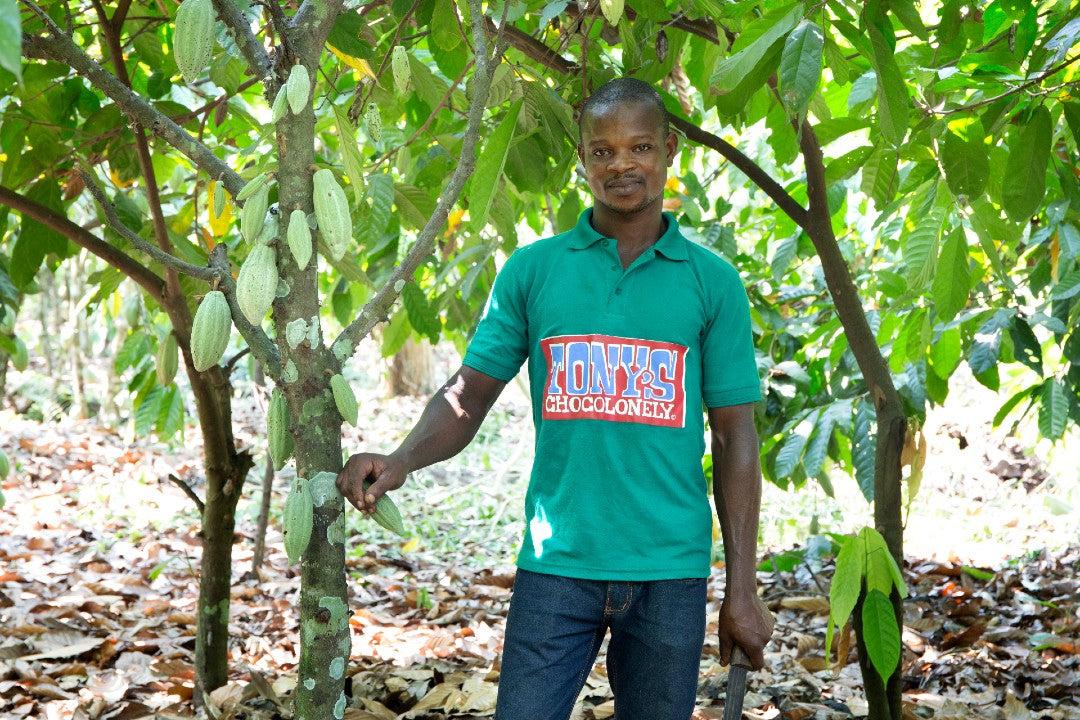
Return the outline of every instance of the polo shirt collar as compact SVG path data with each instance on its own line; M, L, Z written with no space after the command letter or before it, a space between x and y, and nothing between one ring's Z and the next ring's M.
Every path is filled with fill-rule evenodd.
M688 257L684 242L679 232L678 224L673 215L664 211L663 217L667 224L665 232L651 247L657 252L672 260L686 261ZM593 209L589 208L582 213L570 237L570 247L574 249L586 249L606 237L597 231L591 224Z

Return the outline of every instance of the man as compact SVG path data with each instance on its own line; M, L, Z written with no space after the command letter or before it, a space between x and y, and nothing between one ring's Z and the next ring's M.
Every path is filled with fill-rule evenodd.
M772 625L755 592L756 541L760 495L759 447L752 414L759 392L746 296L736 271L722 259L683 238L673 217L662 212L663 188L678 145L659 95L646 83L623 77L601 86L582 106L578 153L596 203L571 231L517 249L497 277L489 305L459 369L429 403L414 429L391 455L358 454L350 458L338 479L339 490L361 511L372 513L378 496L401 486L409 472L453 456L467 445L504 386L528 362L537 437L534 466L526 500L527 525L506 630L496 720L566 720L609 629L608 672L619 720L687 720L693 711L705 628L706 579L709 575L712 519L700 463L704 448L703 402L707 406L714 464L714 494L725 545L727 584L719 620L720 653L725 663L738 645L759 668Z

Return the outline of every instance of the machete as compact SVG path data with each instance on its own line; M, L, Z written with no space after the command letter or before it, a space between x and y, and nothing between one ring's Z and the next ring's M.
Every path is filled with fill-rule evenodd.
M749 658L741 648L737 646L732 649L731 666L728 675L723 716L723 720L739 720L742 716L743 701L746 688L746 672L752 668Z

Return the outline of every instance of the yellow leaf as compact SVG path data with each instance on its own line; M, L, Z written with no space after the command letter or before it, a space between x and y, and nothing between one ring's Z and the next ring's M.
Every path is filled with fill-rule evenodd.
M420 545L418 537L412 538L402 545L401 551L404 553L415 551Z
M233 212L233 203L232 199L227 197L222 212L220 216L214 216L213 198L217 181L211 180L208 185L207 202L208 223L212 232L214 237L222 237L228 229L232 220Z
M344 63L348 66L358 71L366 77L377 83L377 78L367 61L361 58L357 58L347 54L339 50L327 42L327 47Z

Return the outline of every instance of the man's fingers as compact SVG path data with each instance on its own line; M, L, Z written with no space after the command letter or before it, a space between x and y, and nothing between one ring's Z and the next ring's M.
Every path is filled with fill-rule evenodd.
M364 512L368 514L373 514L376 510L377 500L388 491L397 487L393 481L393 475L389 466L383 466L380 470L374 482L367 486L364 492Z

